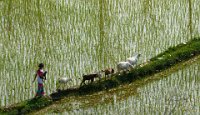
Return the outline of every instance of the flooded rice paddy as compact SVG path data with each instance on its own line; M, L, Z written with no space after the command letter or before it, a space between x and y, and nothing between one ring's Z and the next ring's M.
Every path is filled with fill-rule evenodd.
M116 68L116 63L122 61L136 53L141 53L142 57L140 58L139 63L145 62L152 57L172 46L188 41L193 37L199 36L200 30L199 0L192 0L192 13L187 0L152 0L101 0L51 0L47 1L39 0L2 0L0 3L0 74L0 102L1 106L5 106L35 97L34 95L38 84L32 82L38 63L45 62L45 69L48 71L47 80L44 85L47 96L56 90L56 82L59 77L68 77L74 80L69 86L75 86L80 84L83 74L91 73L109 67ZM191 76L191 73L187 73L187 76ZM111 105L110 108L115 107ZM183 82L181 79L179 82ZM149 87L152 88L151 84Z
M134 81L134 82L126 85L120 86L120 87L85 96L71 97L63 99L44 109L33 114L63 114L76 115L81 114L79 115L86 114L101 114L112 115L114 114L119 115L132 114L136 115L147 114L161 114L165 115L172 114L186 114L197 115L200 111L200 77L199 79L200 73L199 69L200 67L200 56L192 59L188 61L177 65L169 69L143 79Z

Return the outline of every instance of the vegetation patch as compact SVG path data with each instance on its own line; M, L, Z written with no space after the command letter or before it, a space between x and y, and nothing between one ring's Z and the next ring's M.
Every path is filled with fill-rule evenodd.
M191 58L200 54L200 38L194 38L194 39L184 44L181 44L175 47L171 47L166 51L154 57L148 62L144 64L141 64L136 67L132 70L128 72L123 72L119 74L115 74L110 78L106 80L102 80L94 82L90 84L75 88L68 89L56 92L57 93L52 93L49 97L47 96L32 99L16 104L12 105L8 107L0 108L0 114L23 114L31 112L36 110L41 109L53 103L53 102L61 99L68 96L76 96L85 95L93 93L104 90L110 89L119 86L119 85L132 82L137 79L141 79L146 76L156 73L171 67L172 66L183 61L185 61Z
M1 108L0 114L23 114L31 112L31 111L40 109L46 106L51 104L53 101L50 97L46 96L42 97L39 97L28 100L17 104L13 105L10 106L5 108Z

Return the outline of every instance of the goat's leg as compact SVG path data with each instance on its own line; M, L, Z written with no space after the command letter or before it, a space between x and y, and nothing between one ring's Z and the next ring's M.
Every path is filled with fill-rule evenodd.
M94 79L93 77L91 80L91 83L93 83Z
M81 85L80 83L80 88L84 82L85 85L85 80L82 80Z

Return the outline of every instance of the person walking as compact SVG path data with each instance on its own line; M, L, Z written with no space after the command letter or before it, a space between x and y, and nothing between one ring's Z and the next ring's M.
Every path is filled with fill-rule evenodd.
M46 73L48 72L43 70L44 66L43 62L42 64L41 62L38 66L39 68L36 72L33 82L36 80L37 77L38 85L38 89L36 94L35 97L42 96L44 96L44 88L43 83L45 79L46 81Z

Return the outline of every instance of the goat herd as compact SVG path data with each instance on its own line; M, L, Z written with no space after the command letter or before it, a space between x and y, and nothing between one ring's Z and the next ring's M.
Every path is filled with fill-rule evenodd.
M129 70L134 68L134 66L136 66L138 60L141 55L142 54L136 54L135 56L128 58L127 59L127 60L123 62L119 62L117 65L117 72L120 73L122 71L129 71ZM115 72L113 68L108 68L103 70L102 70L98 72L85 75L81 76L83 77L82 80L81 84L80 85L81 87L84 83L85 85L85 81L90 81L91 83L93 82L95 78L97 78L101 79L102 75L102 72L106 73L105 74L105 78L113 74L115 73L113 72ZM71 78L63 77L61 78L59 78L58 82L60 87L60 84L65 84L72 80Z

